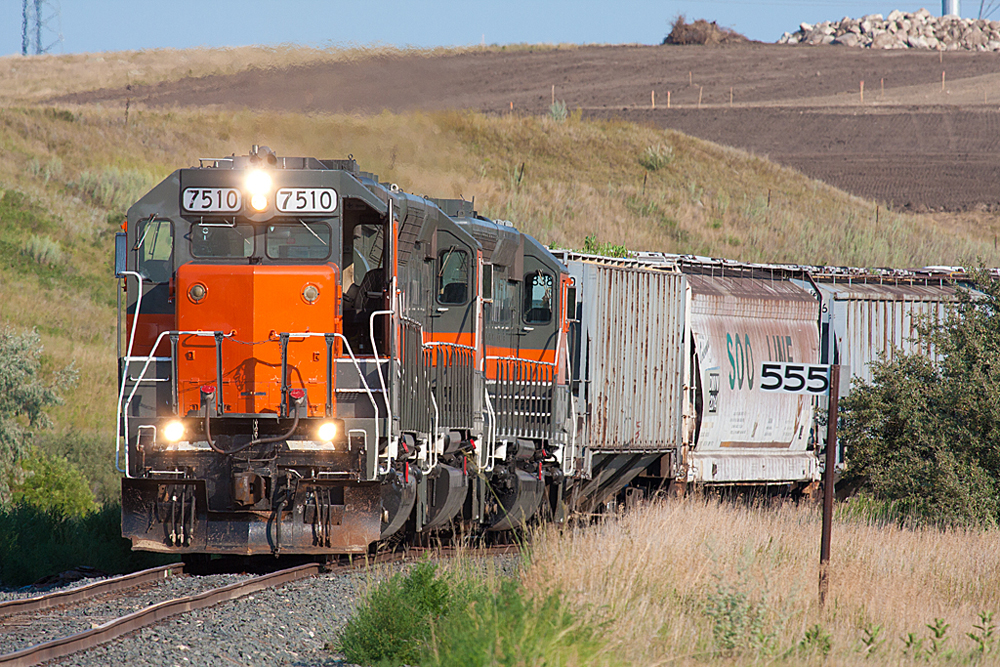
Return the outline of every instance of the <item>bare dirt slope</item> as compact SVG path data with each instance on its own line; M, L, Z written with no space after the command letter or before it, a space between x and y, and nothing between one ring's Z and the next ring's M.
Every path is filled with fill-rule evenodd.
M88 92L57 98L62 103L124 104L127 94L133 103L151 106L214 106L317 113L428 110L466 108L492 113L545 113L554 95L571 109L582 108L585 117L619 118L680 130L691 135L756 152L862 197L918 210L965 210L1000 207L1000 150L1000 59L996 54L961 52L874 51L836 47L792 47L754 44L719 47L635 46L589 47L548 50L489 50L434 57L415 55L337 62L188 79L146 87ZM652 108L651 91L656 92L656 108Z

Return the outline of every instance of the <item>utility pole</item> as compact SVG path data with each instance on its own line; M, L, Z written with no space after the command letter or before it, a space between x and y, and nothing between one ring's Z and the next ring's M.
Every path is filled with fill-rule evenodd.
M29 42L28 39L28 0L22 0L22 55L24 56L28 55Z
M51 52L54 47L62 44L63 40L61 29L61 9L58 0L22 0L22 55L26 56L30 54L39 55Z

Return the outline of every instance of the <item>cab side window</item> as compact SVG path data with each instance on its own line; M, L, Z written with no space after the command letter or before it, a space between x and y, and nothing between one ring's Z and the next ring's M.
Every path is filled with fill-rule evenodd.
M173 272L172 252L173 248L173 232L172 223L167 220L152 220L141 225L138 230L138 236L135 248L137 252L137 272L152 283L164 283L169 282Z
M525 276L523 284L523 305L524 321L529 324L546 324L552 321L553 295L553 278L551 274L539 271Z
M437 291L437 300L440 305L462 305L468 301L468 286L470 277L468 253L463 250L452 247L439 253Z

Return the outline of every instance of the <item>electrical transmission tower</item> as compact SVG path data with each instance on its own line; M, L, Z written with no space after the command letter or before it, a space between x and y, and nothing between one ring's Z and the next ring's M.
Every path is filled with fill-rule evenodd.
M50 53L55 46L63 44L63 37L61 27L61 16L59 0L22 0L22 55Z

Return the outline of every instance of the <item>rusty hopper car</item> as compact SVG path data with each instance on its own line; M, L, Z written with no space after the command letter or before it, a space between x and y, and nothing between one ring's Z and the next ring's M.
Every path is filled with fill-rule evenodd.
M763 361L815 364L819 361L819 341L816 325L818 302L784 275L770 275L760 271L731 269L720 274L687 275L690 291L690 318L689 333L691 361L689 413L695 415L685 439L688 446L687 480L691 482L737 484L807 484L819 478L818 462L814 451L813 400L810 396L761 391L760 367Z
M570 335L576 439L586 455L583 474L588 479L574 494L592 508L612 498L627 484L784 485L803 488L819 478L813 429L814 400L806 396L760 391L759 367L765 361L817 363L819 358L818 300L791 279L803 272L696 261L674 255L620 260L569 253L559 253L574 277L579 304Z
M567 439L566 270L546 249L509 226L481 218L464 202L434 201L406 194L359 170L354 161L280 157L262 146L247 155L201 161L200 167L177 170L127 211L127 231L116 239L116 273L121 281L117 463L125 474L122 484L123 534L139 549L185 554L338 554L363 552L382 537L462 530L485 534L517 528L545 507L559 507Z

